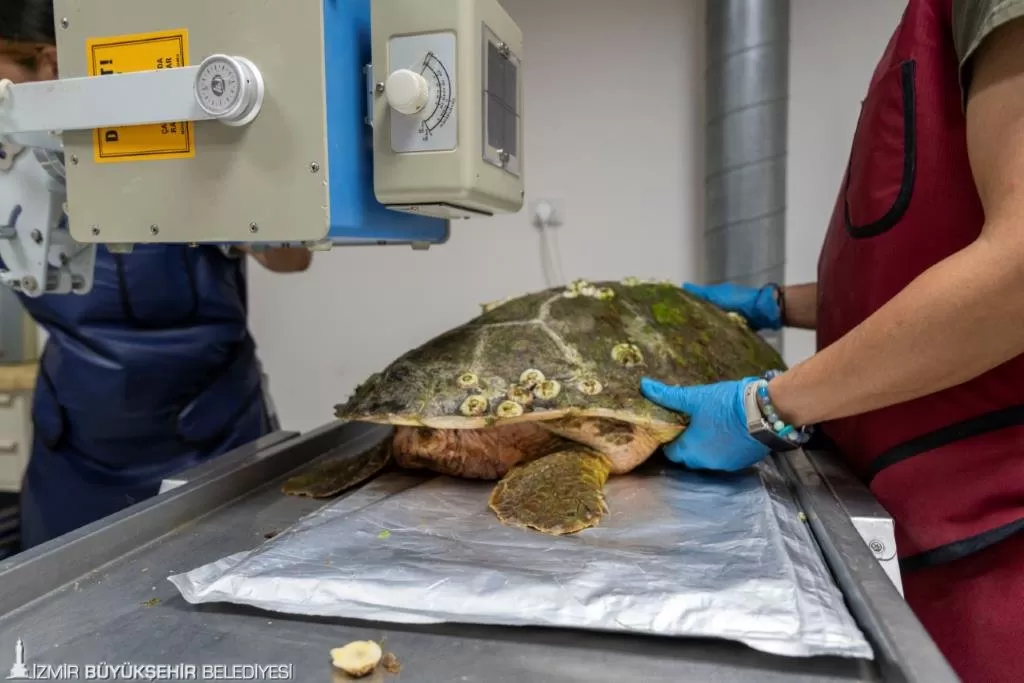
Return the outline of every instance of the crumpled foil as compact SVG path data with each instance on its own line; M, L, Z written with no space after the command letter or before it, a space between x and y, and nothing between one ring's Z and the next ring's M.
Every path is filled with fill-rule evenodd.
M486 506L492 483L398 474L384 476L299 521L295 526L256 548L169 578L189 603L229 602L285 613L417 624L447 622L560 627L683 637L712 637L738 641L758 650L788 656L830 655L871 659L874 653L846 607L778 470L768 461L752 471L731 475L709 475L658 466L607 481L606 492L610 513L599 526L571 536L555 537L502 526Z

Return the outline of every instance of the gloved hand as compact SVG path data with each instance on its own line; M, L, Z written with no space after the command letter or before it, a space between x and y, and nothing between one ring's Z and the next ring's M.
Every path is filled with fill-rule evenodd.
M690 387L669 386L648 378L641 379L641 391L647 399L667 409L690 416L690 424L681 436L663 448L667 457L674 462L684 464L690 468L735 472L753 465L769 454L769 448L749 435L746 426L742 400L744 388L758 378L750 377L742 380Z
M713 285L698 285L686 282L681 286L684 290L708 301L727 311L737 313L743 316L753 330L771 329L778 330L782 325L782 313L771 284L759 289L728 283Z

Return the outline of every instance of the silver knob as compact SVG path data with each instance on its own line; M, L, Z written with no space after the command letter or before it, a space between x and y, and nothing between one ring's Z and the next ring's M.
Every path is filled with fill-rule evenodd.
M264 82L258 68L246 58L215 54L207 58L201 63L194 82L194 93L198 104L207 114L230 126L242 126L252 122L260 112L265 94Z

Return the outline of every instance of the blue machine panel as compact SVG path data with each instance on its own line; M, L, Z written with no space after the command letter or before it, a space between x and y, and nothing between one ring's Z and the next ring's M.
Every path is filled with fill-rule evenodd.
M365 121L368 96L363 68L371 62L370 0L324 0L324 32L330 204L330 238L333 243L360 242L412 242L441 243L447 240L449 229L448 220L403 213L387 209L377 201L374 193L373 176L372 130Z

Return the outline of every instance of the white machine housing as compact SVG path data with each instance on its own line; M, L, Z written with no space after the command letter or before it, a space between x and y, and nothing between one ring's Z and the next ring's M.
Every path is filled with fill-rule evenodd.
M377 199L390 208L449 218L520 210L523 202L523 132L522 33L498 2L390 0L372 3L372 42L376 100L374 106L374 179Z
M496 0L205 0L54 0L60 80L0 86L0 142L20 152L6 170L0 162L1 253L6 271L0 279L28 295L90 291L96 244L127 253L134 243L300 245L320 249L339 244L437 244L447 239L448 220L519 211L523 202L521 32ZM8 225L9 207L19 206L19 222ZM45 183L47 196L25 189ZM55 245L64 251L39 259Z

